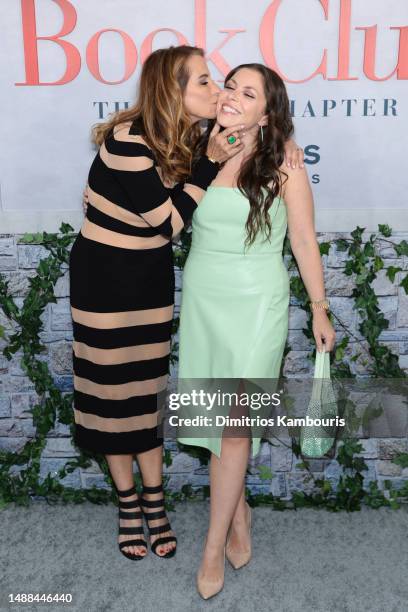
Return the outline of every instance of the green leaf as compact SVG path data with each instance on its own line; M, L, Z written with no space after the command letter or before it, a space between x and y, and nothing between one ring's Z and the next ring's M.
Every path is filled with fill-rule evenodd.
M378 229L381 234L385 237L390 237L392 234L392 229L386 224L378 224Z
M365 245L363 251L365 256L366 255L368 257L373 257L375 253L372 243L368 242Z
M36 243L41 244L43 241L43 232L39 232L37 233L27 233L22 236L19 240L19 243Z
M63 234L74 232L74 228L70 225L67 223L62 223L59 229L59 232Z
M403 468L408 468L408 453L400 453L390 461L394 463L401 466Z
M324 480L322 488L323 492L326 494L330 493L332 490L332 486L329 480Z
M353 230L350 234L354 240L360 243L361 243L362 237L362 235L366 228L362 228L358 226L357 227L354 231Z
M328 255L331 247L331 243L329 242L323 242L319 244L320 255Z
M30 233L25 233L23 237L20 240L20 242L24 242L28 243L32 242L34 238L34 234Z
M371 421L374 420L383 414L383 407L378 405L376 400L374 397L369 403L366 407L363 414L362 419L362 425L365 427L369 427Z
M349 243L347 240L343 239L340 238L340 239L335 240L334 243L336 245L336 249L338 252L342 252L347 251L349 247Z
M376 255L374 259L374 263L373 267L375 272L377 272L380 270L384 268L384 263L380 256Z
M262 480L270 480L274 477L273 476L271 469L267 466L262 464L258 466L259 478Z
M368 269L366 268L356 275L355 280L355 281L357 284L361 284L365 282L367 279L370 273Z
M342 347L335 347L335 361L341 361L344 357L344 348Z
M165 449L164 454L164 462L166 466L167 467L171 466L173 461L171 453L169 449Z
M386 275L392 283L394 282L396 273L403 270L399 267L389 266L386 270Z
M408 294L408 273L401 281L399 286L402 286L404 289L406 294Z
M402 255L408 256L408 243L406 240L402 240L399 244L395 244L394 246L394 250L395 250L398 256L404 256Z

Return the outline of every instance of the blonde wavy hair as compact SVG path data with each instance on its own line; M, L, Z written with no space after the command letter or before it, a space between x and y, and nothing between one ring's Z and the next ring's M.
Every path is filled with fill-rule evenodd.
M200 137L199 123L191 124L191 120L184 107L183 96L190 76L187 65L189 58L195 55L204 56L204 51L200 48L183 45L154 51L146 60L142 68L138 98L136 102L131 108L112 114L106 122L97 124L93 127L92 134L93 142L100 146L115 126L125 122L139 120L142 135L147 144L154 152L164 180L171 182L179 182L184 180L190 175L193 156L193 151Z

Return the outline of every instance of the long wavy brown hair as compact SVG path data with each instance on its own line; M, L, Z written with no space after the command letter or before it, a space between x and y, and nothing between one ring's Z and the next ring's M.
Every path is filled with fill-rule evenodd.
M263 139L259 130L255 148L253 154L242 164L237 181L238 189L248 198L250 205L250 211L245 225L247 234L245 244L247 248L251 245L260 231L265 234L265 240L270 239L272 229L269 211L274 199L281 194L283 184L287 181L287 176L280 168L284 159L284 144L293 134L294 128L290 112L290 105L286 89L283 81L278 74L269 68L259 63L249 63L240 65L230 71L225 79L225 84L240 70L245 68L257 71L263 78L266 107L265 111L268 121L267 125L263 126ZM208 125L206 133L201 139L196 154L202 153L206 144L213 122Z
M190 77L187 62L194 55L204 56L204 51L200 48L183 45L154 51L146 60L142 68L138 98L135 104L130 108L111 115L108 121L95 125L92 132L93 141L100 146L115 126L121 123L137 120L146 143L153 150L164 180L171 182L179 182L185 180L191 172L192 153L201 134L199 124L192 124L183 104L183 95Z

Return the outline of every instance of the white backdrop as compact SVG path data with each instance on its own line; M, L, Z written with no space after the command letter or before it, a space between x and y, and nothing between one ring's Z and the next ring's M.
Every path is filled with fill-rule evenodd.
M396 230L408 230L407 198L408 70L408 0L201 0L0 0L1 145L0 150L0 233L57 229L61 221L68 221L78 229L82 220L81 195L94 153L89 141L90 127L117 107L134 101L142 61L152 43L153 49L181 42L180 35L190 43L205 47L212 76L221 82L226 70L242 62L257 61L275 65L290 81L287 85L294 116L297 142L305 148L315 201L317 231L347 231L358 225L376 230L378 223L388 223ZM45 38L59 34L65 26L61 40L70 42L68 56L59 43ZM327 67L312 77L323 60L325 48ZM101 33L97 49L96 33L111 29L123 31ZM123 40L127 40L128 58L126 63ZM123 81L126 67L131 74ZM132 61L138 58L134 72Z

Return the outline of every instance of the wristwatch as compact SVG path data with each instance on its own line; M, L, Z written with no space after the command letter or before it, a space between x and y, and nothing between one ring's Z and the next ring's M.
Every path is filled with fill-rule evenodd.
M323 309L327 311L325 312L329 312L330 308L330 306L329 302L325 297L325 299L317 301L311 301L310 303L310 307L312 311L315 310L321 310Z

